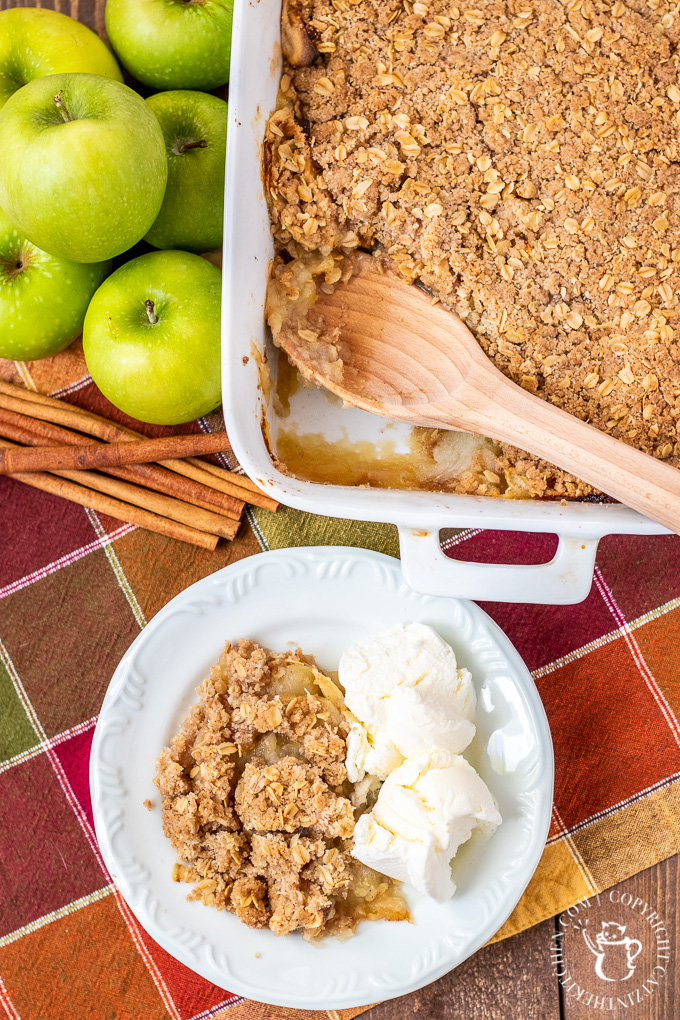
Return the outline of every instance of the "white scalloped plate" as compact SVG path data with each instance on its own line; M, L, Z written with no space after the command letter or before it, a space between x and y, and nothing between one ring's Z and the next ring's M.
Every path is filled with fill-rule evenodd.
M118 888L146 931L174 957L221 988L270 1004L321 1009L353 1007L412 992L446 973L479 949L510 915L537 866L546 839L551 812L554 768L551 738L543 706L526 666L498 626L475 603L417 595L404 585L398 560L369 551L334 546L266 552L226 567L186 589L157 614L131 646L115 672L103 704L92 746L90 775L96 830L104 859ZM277 939L270 931L249 930L233 915L186 901L187 886L171 882L170 873L176 857L162 833L158 793L152 782L155 757L177 729L195 694L195 689L217 659L225 641L248 637L276 650L300 646L327 669L336 669L342 651L352 642L397 622L430 623L454 648L460 664L471 669L478 693L478 732L466 755L495 794L504 822L485 844L472 837L453 865L458 892L443 906L407 891L414 923L364 922L349 941L327 939L312 946L296 935ZM146 797L155 805L150 812L143 805Z

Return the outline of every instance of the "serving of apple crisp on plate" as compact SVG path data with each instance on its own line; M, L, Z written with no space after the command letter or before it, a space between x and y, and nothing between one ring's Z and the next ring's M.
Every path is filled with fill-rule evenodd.
M343 651L337 675L322 672L311 657L300 651L274 654L252 641L228 642L208 678L198 688L199 702L190 708L180 731L158 757L155 782L162 795L163 830L181 859L172 866L173 880L195 883L188 898L235 913L249 928L269 928L278 935L302 932L307 940L328 934L351 936L360 920L411 920L400 881L443 904L457 891L451 868L460 847L479 829L489 839L502 820L492 793L462 753L475 738L477 700L471 672L459 667L453 648L430 626L411 621L368 636Z
M381 255L406 282L417 280L465 320L494 364L518 384L614 436L674 465L679 464L680 369L675 342L679 316L680 246L678 7L666 0L538 0L482 1L469 8L440 0L371 2L367 0L293 0L284 7L282 36L285 56L278 106L267 124L265 166L270 212L277 249L267 312L275 340L281 328L292 328L312 347L315 332L308 318L316 287L335 287L349 269L348 257L358 246ZM593 492L583 483L510 447L496 447L496 462L465 478L464 490L483 494L584 497Z
M349 722L340 687L300 651L273 655L255 643L241 640L235 648L228 642L221 657L199 689L200 701L191 708L180 731L159 757L155 781L162 795L163 829L183 862L173 865L174 880L196 883L189 897L234 913L251 928L269 928L278 935L301 931L308 937L351 933L361 919L408 920L408 909L396 883L356 860L349 854L355 823L354 809L366 810L375 798L375 786L365 783L355 789L348 781L345 759Z

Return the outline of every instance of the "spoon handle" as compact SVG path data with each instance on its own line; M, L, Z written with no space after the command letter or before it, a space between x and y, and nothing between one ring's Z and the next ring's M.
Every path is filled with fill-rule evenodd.
M675 532L680 534L680 470L612 437L514 384L488 361L466 374L466 424L469 429L516 446L559 466ZM438 424L460 424L459 403L455 411L443 401L437 405ZM434 408L430 404L427 416L431 418Z

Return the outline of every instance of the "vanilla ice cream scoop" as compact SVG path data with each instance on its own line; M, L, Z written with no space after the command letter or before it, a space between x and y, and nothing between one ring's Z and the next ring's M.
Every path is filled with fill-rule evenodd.
M469 671L458 667L453 649L428 625L412 623L397 625L354 644L342 655L338 677L345 690L345 703L355 717L348 736L346 764L350 781L359 783L366 773L384 780L372 810L359 818L355 826L353 855L363 863L442 902L456 891L450 864L460 845L469 839L476 826L490 831L502 821L491 793L473 767L460 754L475 736L476 695Z
M476 729L474 722L474 689L471 697L467 697L462 714L453 707L459 702L461 681L459 677L454 678L445 675L440 677L429 675L412 687L404 685L397 686L388 700L387 713L387 730L393 743L404 758L437 749L455 754L465 749L474 737ZM467 674L465 681L470 677L467 671L458 670L458 674Z
M409 756L439 749L454 754L463 750L474 737L476 698L471 676L467 670L458 668L454 650L429 626L417 622L395 626L357 642L343 654L339 667L339 680L345 690L345 703L357 720L352 725L348 739L347 767L350 780L357 783L367 772L384 779Z
M360 817L355 827L353 855L365 864L382 873L409 884L440 902L448 900L455 891L450 864L460 845L469 839L474 828L481 826L490 832L501 823L501 818L490 791L471 765L461 756L444 750L410 757L389 775L381 787L376 804L371 812Z

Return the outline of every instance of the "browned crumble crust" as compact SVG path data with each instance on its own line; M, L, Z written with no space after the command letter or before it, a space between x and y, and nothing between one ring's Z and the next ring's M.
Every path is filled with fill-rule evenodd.
M327 933L351 933L361 918L408 918L408 912L395 883L358 863L350 855L355 819L344 762L349 725L340 688L300 652L274 655L252 642L242 640L235 648L228 643L218 663L198 689L199 702L190 709L180 731L158 757L155 781L162 795L163 830L184 863L174 864L173 880L196 883L188 898L231 911L250 927L269 928L279 935L302 930L308 938Z
M284 66L279 107L267 127L269 202L277 244L297 256L309 252L334 257L360 246L386 251L407 281L419 278L464 318L496 365L514 381L610 434L676 466L680 461L676 422L680 409L680 356L676 342L680 272L680 88L678 78L680 6L667 0L540 0L480 1L468 9L439 0L304 0L300 15L317 53L311 67ZM582 495L589 487L507 446L501 451L512 471L530 478L552 477L550 494ZM334 285L341 271L337 258L321 285Z

